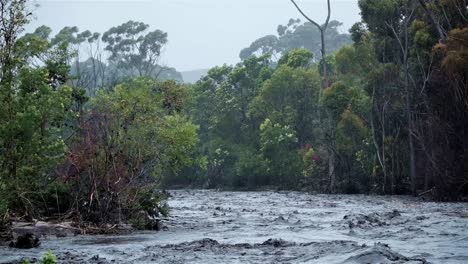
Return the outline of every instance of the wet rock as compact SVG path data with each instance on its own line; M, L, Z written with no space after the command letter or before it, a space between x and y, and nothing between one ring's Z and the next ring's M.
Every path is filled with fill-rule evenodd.
M386 263L390 264L405 263L428 263L424 258L410 258L402 255L390 249L388 246L389 245L377 243L375 246L364 250L353 256L347 259L344 263Z
M282 215L280 215L280 216L274 219L273 222L279 224L281 224L288 223L288 222L284 216Z
M366 229L374 227L379 227L386 226L390 225L389 222L390 221L401 216L400 212L398 210L394 210L391 212L387 212L382 214L376 213L372 213L367 215L361 214L357 214L345 215L343 218L346 222L349 228L361 228Z
M97 254L91 256L91 257L87 256L84 254L78 254L70 252L62 252L64 253L59 253L57 256L58 262L56 263L78 264L92 263L95 264L107 264L115 262L115 260L111 260L109 261L105 258L104 258Z
M180 243L181 244L169 245L164 246L161 248L180 250L195 250L203 248L208 248L217 247L220 245L219 242L213 239L208 238L204 238L204 239L188 242Z
M268 239L268 240L262 243L261 245L265 246L282 247L292 246L296 244L295 243L286 241L281 239Z
M14 242L13 240L10 244L10 247L18 248L23 249L29 249L38 247L41 244L39 238L35 235L31 233L26 233L26 234L18 236Z
M393 210L392 212L386 213L385 212L384 217L390 220L396 217L402 216L401 215L401 213L397 210Z

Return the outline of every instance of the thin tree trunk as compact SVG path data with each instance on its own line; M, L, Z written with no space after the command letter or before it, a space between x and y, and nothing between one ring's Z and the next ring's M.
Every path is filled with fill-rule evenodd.
M376 155L380 165L384 173L384 175L386 174L386 170L384 162L384 157L381 156L381 152L377 141L376 135L376 131L374 123L374 115L373 115L375 107L374 108L375 104L374 100L375 96L375 87L373 87L373 91L371 100L372 100L371 106L372 104L371 115L370 120L371 128L373 143L375 147L376 153L378 155ZM382 126L382 130L385 130L385 126ZM382 149L382 153L384 152Z
M329 176L330 184L329 189L330 187L330 193L335 193L336 180L335 171L335 153L332 147L330 147L328 148L329 156L328 162L329 170Z
M408 126L408 132L410 152L410 168L411 190L412 194L416 196L416 177L415 150L414 137L413 135L414 131L414 127L412 115L411 98L410 86L409 79L409 73L408 50L408 31L406 26L405 31L405 52L404 56L405 72L405 79L406 101L406 107Z
M327 0L327 17L325 22L322 26L307 16L297 4L296 4L295 0L290 0L303 17L307 19L311 23L317 27L321 34L321 52L323 63L323 78L321 88L319 93L318 104L320 107L323 90L329 86L328 75L326 61L326 51L325 34L330 20L331 14L331 9L330 0ZM333 150L333 143L334 139L332 138L330 142L328 147L329 161L329 171L330 187L330 191L333 193L335 189L335 154ZM318 117L320 123L321 121L321 111L319 106L318 110Z
M410 95L409 91L407 91L406 108L408 112L407 114L408 124L409 136L408 134L409 139L410 155L410 171L411 187L411 191L414 196L416 193L416 181L415 150L414 141L412 133L413 133L413 122L411 112Z
M409 57L409 51L408 24L412 16L414 9L412 9L410 14L405 18L404 25L404 45L392 24L386 23L387 25L394 35L400 47L401 51L403 55L403 60L402 64L404 65L405 78L404 83L406 95L405 103L407 116L408 130L409 147L410 161L410 173L411 191L413 195L416 195L416 163L415 154L414 131L414 127L412 114L411 95L410 87L409 64L408 55Z
M382 186L382 190L384 194L386 193L387 175L386 163L385 150L385 140L386 136L385 129L385 113L386 103L388 102L385 102L382 108L382 166L384 177L383 185ZM385 94L384 92L384 96L385 98Z
M301 14L304 18L305 18L311 23L317 27L321 34L321 53L322 59L324 63L323 68L323 73L322 90L327 87L329 86L328 79L328 75L326 63L325 58L326 60L326 51L325 34L330 20L331 14L331 9L330 0L327 0L327 17L325 22L322 26L320 25L305 14L300 7L296 4L295 0L291 0L291 1L296 8ZM320 97L321 97L322 91L321 91L319 97ZM319 103L320 102L320 98L319 99Z
M427 6L424 0L418 0L420 4L429 17L433 25L435 26L440 38L439 41L443 41L445 39L446 35L444 30L438 21L437 21L435 16L433 12Z

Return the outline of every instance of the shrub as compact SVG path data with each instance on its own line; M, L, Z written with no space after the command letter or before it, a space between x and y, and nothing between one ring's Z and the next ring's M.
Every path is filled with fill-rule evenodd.
M56 264L57 262L56 256L51 252L53 251L48 251L43 257L41 261L41 264Z
M178 97L181 91L174 92L174 83L161 82L144 78L139 78L117 85L113 91L99 93L91 103L89 112L82 118L87 121L81 123L79 141L72 146L62 173L72 192L75 210L79 213L81 220L97 223L117 223L132 219L134 214L143 210L152 216L165 215L168 211L164 201L167 197L156 190L164 179L178 174L182 168L194 164L193 154L197 144L197 127L185 116L181 112L183 104Z

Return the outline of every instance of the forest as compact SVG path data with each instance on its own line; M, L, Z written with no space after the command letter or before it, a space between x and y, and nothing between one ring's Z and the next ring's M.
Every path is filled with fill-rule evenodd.
M292 19L286 26L278 26L278 36L268 36L258 39L239 54L243 61L237 65L216 67L192 87L192 106L188 109L199 129L200 144L197 151L208 160L207 172L202 172L200 180L212 187L220 185L225 186L254 188L267 185L296 189L311 189L318 192L335 193L416 194L431 192L435 199L454 200L467 192L467 182L464 132L466 107L467 39L466 16L459 1L437 1L432 5L419 1L359 1L362 20L351 28L350 35L339 34L335 28L340 22L330 21L320 26L313 21L303 24ZM324 42L320 43L320 32L325 33ZM309 40L310 36L315 36L315 43ZM187 176L197 175L190 171Z
M46 24L29 33L24 28L34 17L27 0L0 0L0 234L7 239L12 222L17 220L48 219L73 220L80 228L103 227L125 222L143 229L157 229L141 219L141 215L160 218L169 214L167 189L290 190L323 194L410 195L436 201L466 201L468 194L468 145L465 134L468 105L468 12L465 0L358 0L361 18L346 34L339 30L342 22L330 19L330 1L322 1L329 9L327 21L315 21L301 8L300 1L291 1L299 16L278 27L276 34L260 37L239 52L240 63L233 65L225 64L213 68L194 84L184 83L181 73L161 62L161 56L171 34L142 22L131 20L102 32L94 32L71 25L55 33Z

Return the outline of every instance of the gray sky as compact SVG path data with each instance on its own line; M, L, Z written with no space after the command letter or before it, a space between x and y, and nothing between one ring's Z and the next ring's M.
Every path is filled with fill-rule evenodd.
M40 5L34 12L36 18L27 28L28 32L41 25L46 25L50 27L56 32L65 26L77 26L81 31L89 29L94 32L102 33L111 27L121 24L129 20L141 21L150 25L150 29L160 29L168 33L169 43L165 50L162 61L165 65L173 67L180 71L208 68L225 63L232 64L239 61L238 56L241 49L247 47L251 42L260 37L269 34L275 34L278 25L287 23L290 18L302 18L289 0L100 0L96 1L88 0L35 0ZM357 5L357 0L331 0L332 8L332 19L338 20L344 23L342 31L347 31L355 22L359 21L359 9ZM326 0L296 0L310 16L322 22L326 19Z

